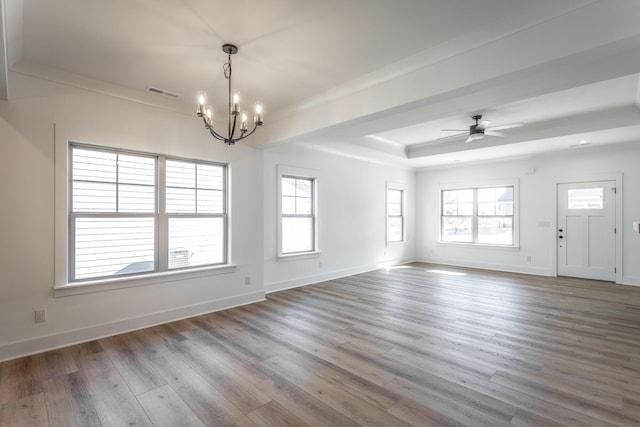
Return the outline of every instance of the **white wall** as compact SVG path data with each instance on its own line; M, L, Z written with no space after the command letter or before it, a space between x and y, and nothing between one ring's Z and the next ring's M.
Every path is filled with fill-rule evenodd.
M556 183L567 178L582 178L592 176L623 176L622 245L622 283L640 285L640 234L632 233L631 222L640 219L640 191L635 187L640 180L640 170L638 163L640 156L640 143L581 148L528 158L473 165L453 166L418 171L416 192L417 204L416 217L421 219L416 224L416 259L424 261L545 275L555 275L556 210ZM481 183L505 179L518 179L520 191L520 249L506 249L449 245L438 243L439 223L439 191L442 186L458 183ZM525 174L525 168L535 168L535 174ZM551 228L540 227L540 222L550 222ZM527 262L528 255L532 261Z
M262 166L263 152L241 144L229 148L207 135L197 117L46 81L17 74L12 74L12 102L0 102L0 198L2 204L0 211L0 360L218 309L264 298L262 258ZM55 144L66 144L67 139L168 155L228 162L231 170L232 216L231 240L232 248L231 261L237 265L235 272L109 291L54 298L55 171ZM36 309L48 309L48 322L35 324L33 316ZM251 277L251 285L245 285L245 277Z
M265 287L268 292L371 270L386 264L412 261L415 253L414 230L414 187L415 175L413 171L358 160L327 153L315 148L293 144L286 144L266 151L264 162L264 227L265 233L264 262ZM318 182L318 234L320 257L309 259L277 262L277 170L278 164L316 170ZM386 245L385 228L386 181L406 185L407 236L407 243Z

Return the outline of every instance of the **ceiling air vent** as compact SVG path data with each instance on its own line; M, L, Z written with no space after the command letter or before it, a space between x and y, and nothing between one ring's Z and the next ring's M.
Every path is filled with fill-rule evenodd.
M148 92L164 96L175 99L179 98L180 96L179 94L173 93L159 88L148 86L145 90Z

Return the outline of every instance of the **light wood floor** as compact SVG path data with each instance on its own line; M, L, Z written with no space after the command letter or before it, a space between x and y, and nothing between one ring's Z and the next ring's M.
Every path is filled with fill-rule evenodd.
M268 301L10 361L0 364L0 426L277 426L502 426L506 425L529 426L640 426L640 289L587 280L538 277L419 264L382 270L268 295Z

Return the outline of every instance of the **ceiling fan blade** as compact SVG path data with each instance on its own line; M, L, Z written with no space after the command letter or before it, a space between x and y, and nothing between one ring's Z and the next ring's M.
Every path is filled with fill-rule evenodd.
M449 132L447 131L464 132L468 132L468 129L443 129L440 131L445 131Z
M488 130L493 130L491 131L498 130L503 130L520 127L524 126L524 122L516 122L518 123L514 123L502 125L492 126L485 129Z
M485 135L493 136L504 137L508 135L502 132L498 132L491 129L486 129L484 132Z
M478 124L478 128L482 129L486 129L486 128L490 127L490 126L493 122L490 120L480 120Z
M466 143L472 142L473 141L482 139L484 136L484 134L480 133L474 133L476 134L471 134L465 142Z

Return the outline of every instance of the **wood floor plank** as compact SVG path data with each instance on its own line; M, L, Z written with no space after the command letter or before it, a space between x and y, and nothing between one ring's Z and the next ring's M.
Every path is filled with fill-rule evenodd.
M0 425L73 426L150 425L322 426L537 426L614 427L640 425L640 289L598 281L561 277L545 277L416 263L394 268L377 270L267 295L265 301L0 363Z
M96 411L101 422L104 426L119 425L152 426L144 410L139 404L131 390L127 387L126 383L110 360L106 353L99 353L89 356L85 356L80 359L80 364L86 385L93 399Z
M49 425L44 395L44 393L37 393L5 404L0 406L0 426L23 427L45 427Z
M153 361L156 368L165 379L167 383L198 417L201 422L208 426L230 426L255 427L254 423L185 362L176 356L168 359L160 358Z
M257 384L256 386L294 414L308 424L315 427L333 426L340 427L351 427L360 425L357 422L351 419L317 399L310 394L283 378L277 375L273 375Z
M384 410L352 394L313 372L311 372L284 358L277 356L262 362L273 370L276 374L284 378L322 402L343 414L361 425L385 427L390 425L395 426L409 425L399 419L390 415Z
M203 427L205 426L182 399L167 385L165 385L153 390L148 391L137 396L138 400L148 415L151 421L155 427Z
M191 368L206 380L230 402L244 413L247 414L262 406L271 400L269 397L264 394L249 381L234 371L228 368L209 352L188 341L186 341L177 347L180 357L191 366Z
M262 427L300 427L309 426L309 425L276 401L271 401L251 412L249 416L256 424Z
M100 340L102 346L112 362L123 378L135 396L136 395L155 389L167 383L164 380L143 357L142 353L134 341L128 339L128 335L118 335L120 336L111 337Z
M93 400L86 386L82 376L78 372L74 372L64 375L53 376L44 382L44 391L46 399L47 412L49 415L49 426L54 427L69 427L73 426L80 427L100 427L102 424L97 413Z

